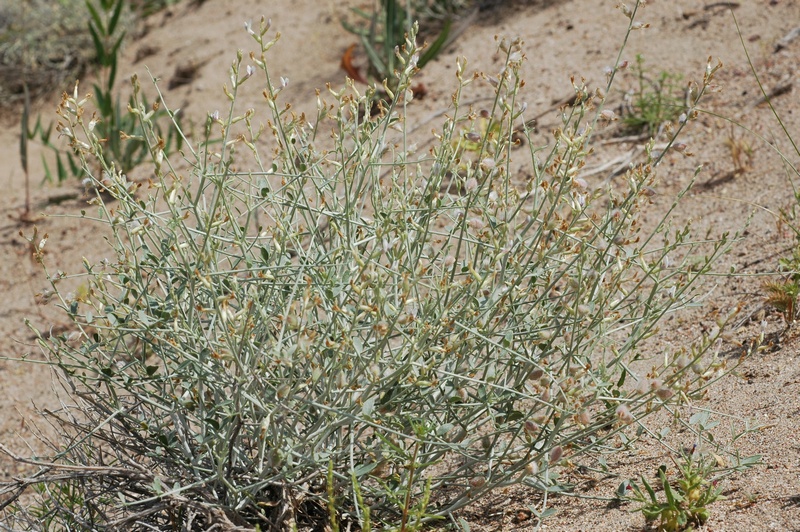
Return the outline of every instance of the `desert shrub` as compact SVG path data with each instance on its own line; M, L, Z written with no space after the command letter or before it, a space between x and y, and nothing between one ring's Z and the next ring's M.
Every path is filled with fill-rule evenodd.
M54 88L72 81L91 65L93 59L91 37L87 31L88 12L84 0L64 0L56 2L45 0L34 0L23 2L4 2L0 9L0 100L5 105L22 103L24 99L24 87L26 83L31 96L35 99L50 93Z
M316 116L297 115L285 101L286 80L274 78L268 67L269 23L249 30L261 49L247 61L240 52L231 68L230 109L208 115L203 141L186 145L184 170L164 152L135 79L133 112L141 122L153 160L153 185L141 190L108 162L77 89L61 103L61 130L91 173L95 160L104 169L91 177L112 202L97 194L96 213L83 216L107 229L110 258L86 262L82 289L71 295L60 287L68 276L47 266L45 240L31 242L61 305L79 329L79 340L65 336L39 337L76 405L54 415L66 436L38 478L41 504L16 514L82 528L192 529L232 523L268 527L310 526L321 521L376 523L405 529L446 516L498 487L521 482L547 492L563 490L558 464L592 451L614 451L608 440L663 406L699 398L723 365L712 352L726 318L690 348L661 354L642 371L635 361L649 357L642 346L664 316L693 303L695 283L726 248L730 239L696 242L667 216L645 230L641 220L657 187L655 158L633 166L621 180L595 190L580 177L596 121L610 119L599 94L576 84L576 106L566 108L549 146L513 149L526 134L519 69L524 57L519 41L498 43L506 65L493 75L471 75L459 59L453 105L428 151L418 150L404 119L419 51L411 35L397 55L401 70L390 104L372 119L366 111L373 96L351 86L319 95ZM258 123L255 110L237 107L237 89L261 71L269 117ZM492 104L482 112L461 106L462 89L483 78L496 94ZM709 64L698 100L717 69Z

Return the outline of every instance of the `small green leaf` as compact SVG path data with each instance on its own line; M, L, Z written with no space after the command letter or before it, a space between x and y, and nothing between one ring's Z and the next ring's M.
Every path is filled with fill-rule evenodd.
M518 410L512 410L505 415L501 417L498 421L501 423L510 423L524 418L525 414Z
M441 32L433 44L431 44L425 52L419 59L417 64L418 68L422 68L430 61L436 57L448 39L452 23L452 21L449 17L445 22Z
M655 493L653 489L647 481L644 476L639 477L641 478L643 485L648 493L653 503L657 503L657 499Z
M621 375L616 385L619 389L623 386L626 379L627 373L627 371L623 368Z
M445 423L437 428L435 432L436 435L440 437L446 434L451 430L452 430L455 425L452 423Z
M362 37L362 45L368 57L370 63L379 77L384 78L388 76L388 71L384 62L380 57L374 47L370 43L366 37Z
M155 478L152 485L153 492L157 495L161 495L163 492L163 487L161 481L159 477L155 477Z
M71 170L72 175L77 177L82 174L82 170L78 164L75 161L74 157L69 153L65 155L70 168L70 172Z
M556 514L557 512L556 508L550 507L548 508L547 508L542 512L538 514L539 520L544 519L552 516Z
M61 183L65 181L68 177L67 173L66 168L63 163L62 158L59 153L56 156L56 161L58 177L58 182Z
M371 463L362 464L358 465L354 468L353 473L356 477L356 478L360 478L368 474L374 470L378 466L378 462L369 462Z
M702 428L708 420L710 415L709 411L700 411L690 416L689 423L692 425L700 425Z
M24 97L24 104L21 123L20 148L20 153L21 165L27 177L28 174L28 154L27 145L29 138L28 130L29 124L30 98L27 83L23 81Z
M377 396L373 396L363 402L362 407L362 415L367 418L371 417L374 410L375 403Z
M42 156L42 161L44 176L43 182L53 183L53 177L46 159L43 154Z
M124 0L117 0L115 7L108 25L108 34L113 35L115 31L118 22L124 5Z
M94 23L94 27L103 33L103 23L98 11L90 0L86 0L86 6L89 11L92 21L90 22L90 30L92 27L91 22Z
M630 480L626 480L619 484L619 485L615 493L616 493L617 498L622 499L626 498L628 495L628 491L632 489L632 484Z
M96 57L96 61L101 65L106 66L106 53L101 40L99 36L93 26L89 25L89 29L95 48Z

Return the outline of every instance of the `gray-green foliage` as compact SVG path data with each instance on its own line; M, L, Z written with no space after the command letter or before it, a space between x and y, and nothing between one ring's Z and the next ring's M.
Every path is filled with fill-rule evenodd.
M261 48L248 63L240 53L231 70L230 110L208 116L205 141L186 147L187 171L176 168L153 133L152 110L143 105L137 84L133 109L148 137L155 179L151 189L138 191L104 156L77 93L63 102L61 131L84 158L97 159L104 169L92 179L117 201L110 205L98 195L96 220L109 231L110 258L85 264L84 290L71 297L59 290L64 274L46 269L60 302L82 332L80 346L58 335L40 342L63 375L81 414L59 416L68 435L56 460L84 466L104 465L92 474L40 479L48 486L67 485L92 500L70 505L52 488L43 513L86 526L130 526L136 520L161 528L220 521L219 508L230 520L266 526L326 515L333 496L338 521L364 520L366 507L372 524L410 525L445 516L501 486L522 482L547 492L563 489L558 473L561 460L604 449L609 438L665 404L699 396L720 365L710 350L720 333L717 329L690 350L664 354L641 375L631 367L659 320L693 300L693 284L725 248L727 240L703 244L700 260L687 228L671 229L667 220L645 230L640 223L656 185L653 159L632 168L618 185L594 190L578 176L587 157L598 96L576 85L578 106L566 110L549 148L530 146L512 153L516 128L525 123L518 70L524 58L518 42L500 44L507 65L490 78L496 98L487 112L496 126L483 128L481 116L459 104L462 88L476 80L459 60L454 104L429 150L416 151L404 118L418 51L411 36L399 56L402 73L390 107L378 118L363 118L370 96L350 87L320 97L317 115L309 120L286 107L285 83L272 78L265 53L273 45L264 23L250 32ZM266 87L267 121L236 105L241 83L256 83L258 70ZM526 179L511 174L512 156L528 159Z

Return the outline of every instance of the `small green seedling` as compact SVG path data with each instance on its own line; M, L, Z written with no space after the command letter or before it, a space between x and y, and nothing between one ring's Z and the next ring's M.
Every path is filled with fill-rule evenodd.
M623 482L616 493L621 498L642 504L632 511L641 511L648 523L657 523L658 531L673 532L691 530L707 521L710 515L707 506L723 497L719 485L708 478L714 473L716 464L705 456L695 459L694 448L690 453L682 453L682 463L676 463L681 478L672 485L667 478L667 467L663 465L659 467L658 474L664 493L665 500L660 500L654 489L642 474L640 478L645 491L641 489L635 481L631 480Z
M779 311L783 314L788 329L794 321L796 316L796 306L797 300L800 295L800 247L796 247L792 252L792 256L779 259L779 271L786 272L787 276L779 280L773 280L767 281L762 285L766 294L766 298L765 302Z
M678 120L681 114L685 112L687 107L681 82L682 76L663 71L653 80L649 75L649 71L645 69L643 56L637 55L635 64L632 69L638 81L638 86L630 94L630 98L622 122L629 131L656 136L662 124Z
M796 315L796 304L798 295L800 295L800 286L796 280L792 279L785 279L778 281L768 281L763 284L763 288L767 294L766 299L766 303L782 313L788 327L793 323Z

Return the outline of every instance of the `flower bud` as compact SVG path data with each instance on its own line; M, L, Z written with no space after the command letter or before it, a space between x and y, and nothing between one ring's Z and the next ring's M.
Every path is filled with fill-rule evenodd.
M614 112L614 111L606 109L601 112L599 116L600 120L607 122L610 122L618 120L618 118Z
M549 461L551 465L556 464L563 456L563 448L560 446L555 446L550 452L549 457Z
M627 406L621 403L616 409L615 413L618 419L624 423L628 424L632 423L635 419Z
M674 393L671 389L666 387L663 387L656 390L655 394L659 399L666 400L670 398L674 395Z
M529 373L528 378L530 380L539 380L544 374L544 370L540 368L535 368Z
M487 480L483 477L473 477L469 482L471 487L475 488L479 488L485 485L486 481Z

